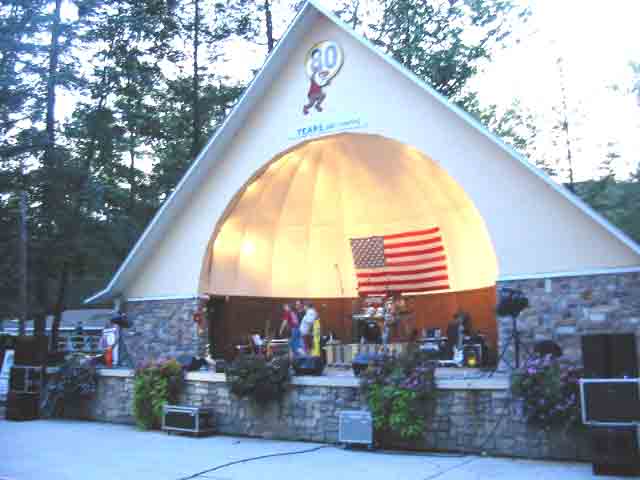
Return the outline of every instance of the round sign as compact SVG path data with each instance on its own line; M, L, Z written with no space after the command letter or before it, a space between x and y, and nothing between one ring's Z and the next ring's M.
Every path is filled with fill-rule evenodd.
M305 70L308 77L321 87L327 85L331 79L335 76L343 65L344 57L342 49L336 42L327 40L315 44L308 52L305 59Z

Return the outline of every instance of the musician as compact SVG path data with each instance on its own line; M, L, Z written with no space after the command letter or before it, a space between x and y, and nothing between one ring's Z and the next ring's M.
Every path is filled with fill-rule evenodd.
M471 335L471 321L470 317L466 312L459 310L454 316L453 321L447 326L447 352L451 359L454 355L454 348L460 350L462 349L464 337Z
M319 316L316 310L311 302L306 302L304 305L305 313L300 322L300 332L302 336L304 343L305 349L307 354L311 354L313 346L313 329L315 321L319 318Z
M280 336L282 336L286 326L289 330L290 334L289 345L289 355L291 360L298 354L301 348L301 339L298 316L296 314L291 308L289 304L284 304L283 307L282 320L279 331Z

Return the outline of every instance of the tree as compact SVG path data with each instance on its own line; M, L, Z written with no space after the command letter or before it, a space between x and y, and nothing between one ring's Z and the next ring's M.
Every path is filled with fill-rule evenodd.
M429 1L397 0L381 0L382 15L378 21L368 26L373 43L425 81L440 93L453 100L464 100L463 90L468 80L478 71L478 61L490 59L493 48L505 40L511 32L513 20L526 18L528 10L518 10L510 0L439 0Z

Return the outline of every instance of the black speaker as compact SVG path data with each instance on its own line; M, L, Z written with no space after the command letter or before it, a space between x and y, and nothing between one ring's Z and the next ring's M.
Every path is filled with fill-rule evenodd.
M352 368L355 375L358 376L365 370L368 368L369 364L378 362L382 362L384 359L384 355L381 353L359 353L352 359Z
M299 356L294 359L293 363L293 367L296 375L321 375L324 369L324 364L321 357L317 356Z
M15 365L10 370L9 390L20 393L38 393L41 391L43 380L42 367L30 367Z
M521 290L518 290L504 287L499 289L498 294L498 304L496 308L498 315L503 316L509 316L516 317L525 309L530 305L528 299Z
M610 362L610 372L614 378L620 377L637 378L639 375L637 350L635 334L617 334L609 336L609 343L611 355Z
M640 385L637 379L582 379L580 382L581 408L583 423L591 425L616 426L628 426L632 424L640 424Z
M593 473L597 475L638 475L640 472L640 453L638 447L638 434L636 428L618 428L614 429L606 428L592 428L591 435Z
M216 359L215 362L215 372L218 373L225 373L226 371L226 367L227 365L225 360L223 359Z
M634 334L600 334L582 336L582 351L584 370L584 377L589 378L638 378L638 362L636 346L636 339Z
M206 361L203 359L197 358L190 355L179 355L176 360L182 367L186 371L198 371L202 366L206 365Z
M18 392L26 390L27 386L27 371L25 368L18 366L12 366L10 372L9 388L11 392L12 391Z
M543 357L549 355L554 358L560 358L563 354L563 350L556 342L549 340L538 341L534 346L534 352L539 355Z
M41 365L46 362L48 354L48 344L49 338L45 335L35 335L29 336L26 335L22 336L16 337L15 344L15 352L14 363L17 365Z
M33 420L39 418L39 395L24 393L18 393L10 391L7 395L7 401L5 414L5 418L8 420L24 421L25 420Z

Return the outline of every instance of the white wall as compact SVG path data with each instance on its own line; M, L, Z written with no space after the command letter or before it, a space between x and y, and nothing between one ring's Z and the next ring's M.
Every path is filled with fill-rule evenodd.
M524 275L640 265L640 260L634 252L486 137L326 19L321 18L298 48L290 54L289 61L267 96L259 100L255 110L223 156L214 160L202 186L193 196L190 203L173 222L171 227L124 292L126 297L193 295L197 292L201 266L214 228L232 198L253 175L278 154L295 146L300 141L288 139L296 129L316 119L357 118L368 125L353 132L381 135L414 147L441 166L465 192L484 220L498 260L500 276ZM304 56L311 45L325 39L339 41L345 53L345 64L326 90L325 112L304 117L302 111L309 85L304 70Z

